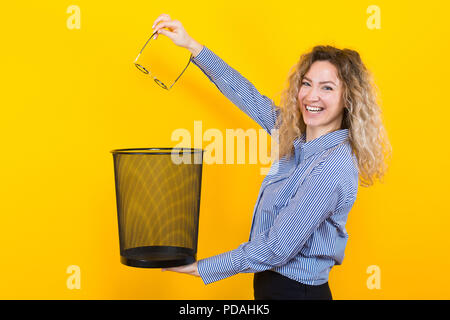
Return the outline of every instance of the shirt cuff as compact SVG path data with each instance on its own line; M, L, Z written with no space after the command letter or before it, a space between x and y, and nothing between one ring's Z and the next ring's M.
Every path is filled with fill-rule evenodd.
M198 53L196 57L191 57L191 61L207 74L207 75L213 79L218 78L225 72L228 65L218 56L214 53L208 48L204 45L201 51Z
M234 267L233 260L233 255L234 251L230 251L215 256L199 260L197 265L199 274L203 281L205 285L234 275L240 272Z

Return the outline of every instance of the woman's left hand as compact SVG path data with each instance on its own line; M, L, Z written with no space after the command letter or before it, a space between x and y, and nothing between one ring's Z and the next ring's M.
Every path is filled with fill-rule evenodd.
M191 264L182 266L167 268L163 268L162 271L171 271L181 273L183 273L199 277L197 262L197 261Z

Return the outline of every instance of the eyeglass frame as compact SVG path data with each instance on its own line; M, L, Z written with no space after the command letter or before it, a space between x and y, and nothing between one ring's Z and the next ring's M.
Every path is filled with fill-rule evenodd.
M156 30L147 41L144 45L142 49L140 51L134 62L135 66L142 72L146 74L150 75L157 84L164 89L169 90L172 88L172 87L177 81L185 71L189 65L193 56L193 54L190 55L188 63L181 73L175 80L170 87L168 87L161 81L151 74L151 72L141 65L137 63L136 62L147 45L157 32Z

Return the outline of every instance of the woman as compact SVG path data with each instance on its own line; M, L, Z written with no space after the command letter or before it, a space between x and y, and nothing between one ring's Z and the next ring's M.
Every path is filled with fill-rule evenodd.
M274 105L272 100L258 92L251 83L211 51L188 35L180 22L171 19L169 15L163 13L155 21L153 27L158 35L168 36L176 45L188 49L192 54L192 61L203 71L222 93L270 134L277 128L279 145L279 157L263 181L254 210L250 239L235 249L185 266L163 269L201 277L205 284L220 280L238 273L254 273L254 299L333 299L328 283L329 272L336 263L341 265L348 236L345 227L348 214L356 199L359 176L362 186L371 186L374 177L382 178L386 169L384 158L390 151L390 145L383 126L370 74L363 64L358 53L348 49L341 50L330 46L317 46L309 53L302 55L289 77L289 85L282 95L281 108Z

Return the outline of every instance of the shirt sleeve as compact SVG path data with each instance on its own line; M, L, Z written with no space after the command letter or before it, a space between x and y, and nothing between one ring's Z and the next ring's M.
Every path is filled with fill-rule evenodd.
M256 236L250 241L244 243L234 250L198 261L198 271L204 283L208 284L239 273L251 273L264 271L285 264L299 252L304 244L318 226L337 209L338 203L342 204L345 199L346 188L344 183L338 183L337 177L327 175L321 174L308 181L298 191L285 207L281 209L271 228Z
M204 45L202 49L191 61L200 68L200 69L216 86L221 92L225 96L251 118L255 121L270 135L272 130L275 126L276 120L280 110L271 99L266 96L261 94L250 81L245 78L237 71L230 66Z

